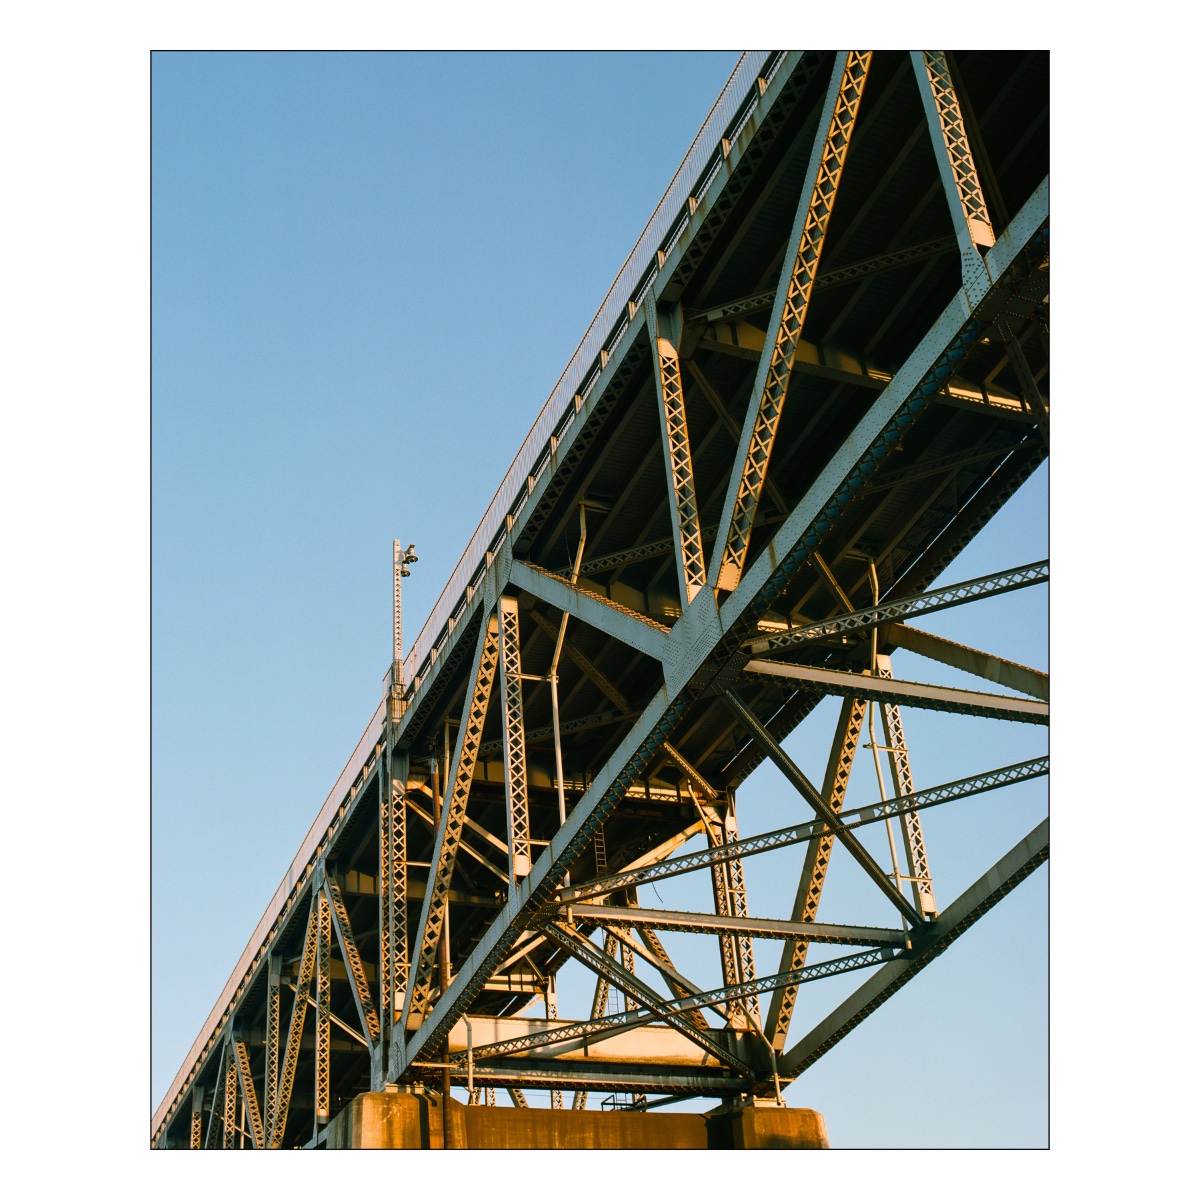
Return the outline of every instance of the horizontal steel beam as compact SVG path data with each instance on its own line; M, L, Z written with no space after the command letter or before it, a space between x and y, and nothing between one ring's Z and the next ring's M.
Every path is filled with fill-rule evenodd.
M954 250L958 246L955 237L947 236L861 260L836 269L819 269L813 291L818 292L825 289L857 281L863 278ZM751 312L769 310L775 299L775 288L695 313L687 313L688 322L713 323Z
M894 645L930 659L1035 697L1044 701L1049 701L1049 675L1045 673L907 625L899 624L891 627L888 639Z
M578 921L600 925L646 926L654 929L701 933L736 933L767 939L781 939L801 937L810 942L849 945L881 945L906 946L908 938L906 930L810 923L761 918L711 915L706 913L622 907L590 902L569 905L568 915Z
M665 656L668 627L643 614L619 604L585 588L572 585L568 580L528 563L514 559L511 564L510 581L517 587L646 655L660 660Z
M1000 695L849 673L842 671L755 659L745 664L743 671L782 680L798 687L833 695L847 696L975 716L982 716L1027 723L1048 724L1050 707L1047 703Z

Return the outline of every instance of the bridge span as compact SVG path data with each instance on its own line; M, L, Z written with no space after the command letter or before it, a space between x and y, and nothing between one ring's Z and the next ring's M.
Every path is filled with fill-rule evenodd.
M930 630L923 618L1049 582L1048 562L1006 562L955 577L954 562L1049 455L1049 63L1045 53L749 52L743 56L511 466L409 653L397 637L379 703L151 1122L156 1148L344 1145L356 1096L418 1097L446 1123L435 1144L460 1145L471 1123L441 1101L456 1088L473 1109L543 1094L564 1123L590 1109L645 1111L703 1097L723 1115L784 1107L791 1085L1049 858L1048 821L993 847L975 881L946 895L922 825L952 808L965 821L1047 774L1048 674ZM934 713L944 737L985 730L996 756L969 776L916 782L904 728ZM748 811L760 766L781 796L776 808ZM822 744L810 762L784 740L807 727ZM877 790L868 800L849 786L855 767ZM407 554L395 545L396 614Z

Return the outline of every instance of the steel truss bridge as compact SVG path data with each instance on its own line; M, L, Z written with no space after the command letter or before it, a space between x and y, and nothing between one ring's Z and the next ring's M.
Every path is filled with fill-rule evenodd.
M399 587L407 556L396 549L397 645L381 701L152 1121L155 1147L315 1146L340 1108L366 1089L469 1087L473 1104L545 1090L553 1107L584 1108L591 1093L627 1095L639 1107L693 1096L771 1100L1048 858L1048 823L1041 823L953 901L938 896L921 829L924 810L1047 773L1044 756L916 791L909 766L901 709L926 708L987 722L1048 723L1048 675L919 629L910 618L1048 581L1048 563L1014 564L950 587L931 585L1049 454L1048 56L1043 53L770 52L744 55L498 491L410 654L400 657ZM803 821L739 839L736 789L768 758L801 797ZM835 841L895 914L885 928L842 923L819 904ZM747 857L804 846L791 911L757 916L742 866ZM828 696L841 708L823 774L807 775L780 744ZM721 973L716 988L690 980L661 940L681 930L708 936ZM697 871L713 901L704 912L645 907L646 884ZM895 678L890 656L897 647L976 675L980 688L950 687ZM891 782L874 805L843 807L856 748L868 740ZM792 1031L804 985L846 971L863 981L827 1014ZM558 1013L555 976L570 961L595 974L590 1012ZM865 825L887 824L893 861L878 862L861 839ZM753 949L766 938L781 947L780 961L762 974Z

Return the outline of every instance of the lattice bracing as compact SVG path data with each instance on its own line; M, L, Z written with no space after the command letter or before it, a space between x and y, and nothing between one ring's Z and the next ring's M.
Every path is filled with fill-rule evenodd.
M919 812L914 809L905 812L902 819L905 849L914 900L921 913L928 917L936 917L936 905ZM897 796L910 796L915 791L899 706L885 703L882 707L884 719L884 733L893 783ZM880 654L877 660L879 677L891 678L890 658Z
M995 236L971 151L962 114L944 51L912 52L919 76L923 73L932 93L945 150L951 169L956 194L971 242L977 246L988 248L995 243Z
M1049 580L1049 563L1044 561L997 573L915 595L905 596L835 618L751 639L746 644L746 650L755 655L763 655L792 648L810 642L900 621L907 617L940 611L988 596L1000 594Z
M459 730L453 770L453 784L446 799L436 839L436 868L431 872L420 920L420 942L411 989L405 1003L405 1024L410 1027L418 1023L428 1006L432 993L433 977L458 846L461 839L472 780L500 651L498 620L492 616L481 626L467 700Z
M223 1128L222 1149L234 1149L235 1139L237 1127L237 1107L238 1103L237 1080L237 1066L234 1054L230 1052L230 1045L227 1041L224 1068L223 1095Z
M659 394L664 416L664 428L678 540L677 552L681 574L680 583L681 593L689 604L704 586L706 576L697 497L692 463L678 352L667 338L659 337L656 341Z
M269 961L268 970L265 1034L265 1059L263 1101L263 1123L268 1126L276 1110L279 1082L279 1063L281 1028L281 989L280 964L277 956L272 955ZM271 1132L267 1127L264 1136Z
M401 659L399 570L394 574L394 646L381 700L155 1118L156 1145L334 1145L336 1113L359 1090L467 1087L475 1106L508 1089L513 1101L582 1110L596 1091L617 1109L711 1096L727 1104L774 1097L1049 852L1037 838L938 915L922 828L928 808L959 801L963 820L995 811L1037 806L1049 762L1025 747L1049 721L1049 676L906 621L1047 581L1045 561L940 588L934 581L1048 455L1048 136L1045 55L783 52L754 59L672 186L670 211L656 215L506 477L408 657ZM900 706L929 709L995 738L997 769L916 791ZM850 774L870 716L880 799L851 809ZM931 661L997 684L995 691L922 682ZM769 758L788 787L740 787ZM961 843L935 840L941 891ZM567 1003L582 967L591 978L579 1022ZM912 651L908 679L894 679L887 653ZM802 987L852 970L861 986ZM774 946L782 950L775 974L755 977Z
M524 712L522 690L518 602L514 597L502 597L499 603L502 687L503 691L505 779L507 797L510 870L512 880L516 882L528 874L531 860L530 849L528 778L525 748Z
M847 699L843 703L823 786L823 794L831 810L840 814L844 803L852 766L865 718L866 704L862 700ZM834 842L832 834L824 833L808 844L791 919L804 922L815 922ZM764 1032L777 1051L784 1048L798 993L796 984L776 990L772 997ZM803 969L810 943L796 940L785 943L780 959L780 973Z
M242 1097L244 1109L249 1121L254 1148L261 1149L265 1147L265 1135L256 1090L251 1072L248 1051L244 1041L236 1040L234 1044L238 1079Z
M372 1044L380 1040L380 1023L370 991L363 962L350 925L350 920L340 887L335 880L326 877L326 894L343 959L354 986L357 1005L364 1033Z
M308 990L316 967L318 920L316 896L311 901L289 1027L289 1031L274 1109L271 1115L268 1143L272 1149L281 1146L298 1063L308 1002Z
M835 67L831 112L822 142L814 147L815 160L809 166L811 185L806 188L807 205L778 320L772 350L737 482L727 537L722 547L715 587L728 591L737 586L744 568L752 530L788 388L796 350L801 337L824 242L845 163L871 59L871 52L851 52L839 57L840 73Z
M317 1002L315 1056L315 1123L322 1124L328 1120L330 1113L331 966L331 911L326 893L322 890L317 897Z

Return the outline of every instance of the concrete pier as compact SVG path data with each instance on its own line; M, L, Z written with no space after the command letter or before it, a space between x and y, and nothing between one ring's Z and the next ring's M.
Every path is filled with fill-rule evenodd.
M450 1149L826 1149L829 1145L822 1114L810 1109L781 1108L775 1105L717 1109L710 1113L581 1111L463 1105L450 1099ZM329 1127L325 1145L331 1149L444 1149L442 1097L434 1093L362 1093L335 1117Z

